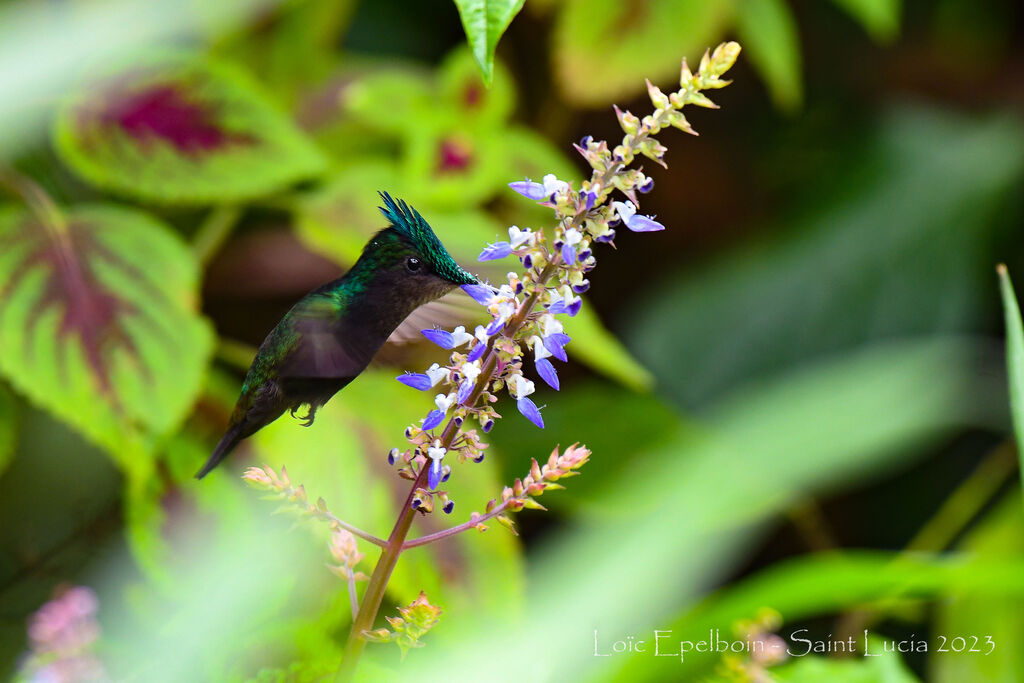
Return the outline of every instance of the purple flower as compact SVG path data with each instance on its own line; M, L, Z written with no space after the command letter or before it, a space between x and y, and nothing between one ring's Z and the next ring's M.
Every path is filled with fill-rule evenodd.
M597 193L592 191L587 191L585 194L585 210L589 211L593 208L596 202L597 197Z
M534 402L529 397L522 397L517 400L517 407L520 413L538 427L544 429L544 423L539 410Z
M481 284L462 285L463 291L480 304L485 306L489 304L494 295L495 291L491 286Z
M553 304L548 309L548 311L553 314L558 314L565 313L574 318L582 307L582 299L577 297L575 300L568 304L566 304L565 300L560 300Z
M556 333L547 336L543 339L544 347L555 357L564 362L567 362L567 355L563 347L571 340L569 336L563 333Z
M422 428L425 431L435 428L444 420L445 413L438 409L434 409L428 414L423 423Z
M488 433L493 428L494 424L494 419L489 419L483 423L482 428L482 432ZM479 463L479 460L475 461ZM481 458L482 460L482 455Z
M546 358L541 358L535 361L535 367L540 377L551 387L556 390L560 389L559 381L557 373L551 362Z
M455 400L457 404L462 404L467 400L472 392L475 382L472 380L467 378L463 380L458 389Z
M429 340L444 349L449 350L454 349L454 339L451 333L445 330L437 329L425 329L420 332Z
M594 238L595 242L606 243L611 243L614 239L616 235L615 230L609 229L607 232Z
M618 216L632 232L647 232L664 230L665 226L654 220L650 217L636 214L636 206L630 201L625 202L612 202Z
M472 349L468 357L468 362L473 362L479 359L483 354L486 348L486 344L482 342L477 342L475 346Z
M481 253L477 260L482 262L501 259L509 256L512 252L512 247L510 243L506 241L501 241L487 246Z
M653 188L654 182L652 178L647 178L646 181L637 187L638 191L645 194L650 192Z
M445 514L449 514L453 511L454 505L454 501L449 500L449 501L445 503L442 509Z
M433 385L429 376L424 373L406 373L395 378L400 382L415 389L422 391L430 389Z
M590 257L592 253L590 249L584 249L578 253L578 260L582 263L587 261Z
M585 292L589 289L590 285L589 280L583 279L579 284L572 285L572 289L576 294L580 294Z
M441 483L442 471L441 458L432 458L429 466L428 477L428 490L436 490Z
M494 320L490 323L486 329L486 334L490 336L494 335L504 327L505 321L499 318Z
M393 466L394 465L399 454L399 450L397 447L390 449L387 460L389 465Z
M509 187L514 191L527 198L535 201L539 201L545 198L544 185L526 179L523 181L509 183Z
M561 248L561 253L563 262L570 265L574 263L576 259L576 255L574 247L568 243L564 243Z

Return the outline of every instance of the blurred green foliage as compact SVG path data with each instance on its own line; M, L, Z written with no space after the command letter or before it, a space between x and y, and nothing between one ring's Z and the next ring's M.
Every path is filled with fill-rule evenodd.
M763 672L786 681L1020 680L1022 663L1014 645L1024 628L1020 502L996 481L963 494L959 483L1010 431L1002 371L991 338L1000 333L994 263L1019 271L1024 122L1006 65L1020 59L1021 12L1010 3L843 0L809 6L778 0L627 2L594 1L368 3L292 0L204 7L96 3L70 21L12 3L0 7L0 156L5 166L0 248L0 660L9 674L26 648L24 621L63 581L93 585L100 595L101 656L115 680L313 680L334 670L350 617L344 584L326 570L327 529L278 516L235 476L244 462L281 466L347 521L383 536L407 490L383 459L430 401L393 381L395 374L439 359L421 344L396 347L330 403L309 431L282 418L200 485L190 478L226 425L248 349L297 296L350 265L379 223L376 190L385 189L417 206L464 265L510 225L543 226L550 214L506 191L506 182L548 174L579 181L569 142L587 132L615 139L614 116L586 112L615 102L643 113L643 79L666 80L707 46L734 34L769 91L768 103L742 69L699 139L665 138L674 154L649 201L670 229L650 242L621 237L618 252L606 249L584 312L567 325L575 358L558 393L544 394L546 430L522 429L510 405L483 463L458 465L450 483L458 523L555 446L584 441L595 453L580 477L543 500L553 512L520 514L523 540L498 527L409 551L398 565L387 601L406 605L424 589L445 615L404 664L390 648L369 648L365 680L518 680L525 675L542 680L720 680L734 675L717 655L593 657L594 628L612 639L671 628L675 640L731 629L766 606L781 613L783 636L802 626L820 638L856 622L879 638L926 637L928 654L871 658L800 657ZM1021 327L1008 279L1004 279L1014 416L1019 419ZM993 635L993 656L934 652L937 635ZM962 515L936 515L946 498L962 500L982 491ZM908 540L930 519L941 526L921 546ZM472 308L453 300L452 320L472 320ZM418 522L414 535L440 529L438 515ZM124 7L135 7L136 31L123 30ZM509 266L472 268L495 279Z

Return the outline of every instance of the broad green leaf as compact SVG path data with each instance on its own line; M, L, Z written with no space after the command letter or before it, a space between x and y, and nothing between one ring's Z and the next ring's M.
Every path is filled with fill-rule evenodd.
M175 53L154 55L138 59L118 72L85 85L64 101L57 116L54 131L56 146L63 160L77 173L97 186L150 201L193 204L243 200L274 192L323 171L326 163L322 155L250 76L235 65L193 55Z
M860 142L861 154L842 148L829 152L835 163L848 165L839 178L811 187L812 203L783 227L765 231L772 237L741 249L692 273L672 275L640 297L632 315L623 322L627 345L683 407L705 405L728 388L803 360L864 344L864 340L977 329L992 295L984 283L990 280L989 238L1009 195L1024 174L1024 129L1018 121L1002 117L970 118L914 107L901 107L881 116L877 133Z
M793 110L801 105L802 95L801 54L796 22L786 0L741 0L737 10L737 32L745 52L768 86L776 106L784 110Z
M1007 367L1011 412L1019 459L1024 463L1024 423L1024 327L1012 282L1005 266L1001 265L997 268L1005 315Z
M481 72L485 85L490 86L493 76L494 53L498 41L513 19L523 6L525 0L455 0L468 41Z
M113 205L100 204L77 207L60 216L43 219L13 206L0 209L0 345L0 370L18 391L75 427L89 439L105 448L130 473L144 473L154 441L178 426L198 394L212 349L212 329L197 313L198 272L189 250L170 229L146 213Z
M902 10L902 0L833 0L834 3L842 8L856 20L861 23L871 36L878 41L889 41L896 37L899 30L900 20L900 14Z
M17 441L18 423L17 408L14 397L5 387L0 386L0 475L4 471L14 455Z
M579 104L607 106L609 101L640 93L645 77L656 83L678 80L681 59L685 56L693 57L716 42L733 17L734 1L675 0L667 2L624 3L617 0L566 0L558 14L554 38L554 63L560 88L570 100Z

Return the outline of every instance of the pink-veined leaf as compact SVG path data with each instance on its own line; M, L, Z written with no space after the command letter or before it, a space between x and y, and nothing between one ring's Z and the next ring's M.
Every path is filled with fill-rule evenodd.
M94 185L151 201L193 204L243 200L277 191L322 171L326 162L321 153L248 74L233 65L191 55L174 53L150 56L83 86L62 104L55 123L56 148L65 162L77 173Z
M145 467L156 438L173 430L181 421L200 390L213 345L212 328L196 313L198 270L188 250L171 230L144 212L112 205L89 205L44 219L17 206L0 209L0 371L18 391L64 420L105 449L130 472L139 473Z

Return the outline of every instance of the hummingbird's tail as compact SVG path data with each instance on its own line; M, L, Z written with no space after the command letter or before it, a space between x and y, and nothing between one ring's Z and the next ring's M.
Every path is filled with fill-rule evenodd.
M243 429L246 421L243 421L230 427L221 439L214 450L207 462L195 476L196 479L202 479L224 459L237 445L242 439L249 435Z

